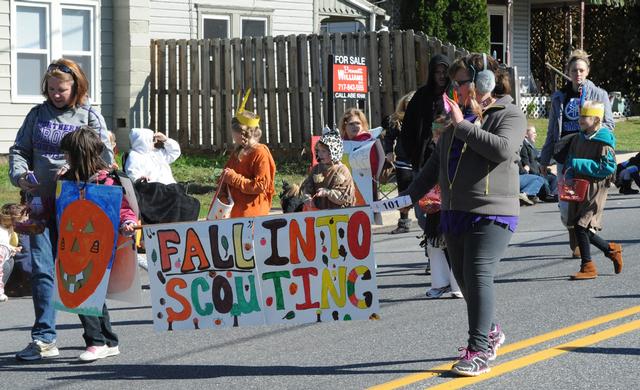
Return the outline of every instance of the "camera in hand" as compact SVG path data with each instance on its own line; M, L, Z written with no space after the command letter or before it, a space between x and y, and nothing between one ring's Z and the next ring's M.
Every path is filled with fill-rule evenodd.
M161 141L156 139L154 143L154 147L158 149L160 149L164 148L164 141Z

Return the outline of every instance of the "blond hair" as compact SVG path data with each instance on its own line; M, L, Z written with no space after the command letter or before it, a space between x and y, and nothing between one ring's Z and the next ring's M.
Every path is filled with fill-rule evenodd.
M394 112L390 117L390 124L396 127L400 128L407 108L410 101L414 95L416 91L411 91L402 97L398 102L396 108Z
M567 66L567 73L571 67L571 65L575 62L579 60L584 61L588 69L590 68L590 63L589 56L586 51L585 51L581 49L574 49L570 54L569 61L568 59Z
M348 108L344 113L340 122L340 134L343 139L347 138L346 127L348 121L352 116L356 116L360 120L363 131L369 131L369 124L367 119L364 113L360 109L354 108Z
M580 111L580 116L592 116L598 118L598 124L602 122L604 115L604 103L597 101L588 100L584 102L584 103Z
M232 131L239 133L248 140L247 142L247 146L252 146L258 143L262 135L262 131L259 126L254 127L250 127L241 123L238 119L234 117L231 122L232 127ZM243 115L252 118L257 117L256 113L244 111ZM242 145L238 145L237 150L242 149Z

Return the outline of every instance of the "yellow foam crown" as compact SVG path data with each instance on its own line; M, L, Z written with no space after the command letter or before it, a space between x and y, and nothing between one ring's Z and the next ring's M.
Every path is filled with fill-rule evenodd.
M245 110L245 106L250 94L251 90L249 87L246 92L240 106L236 112L235 117L241 124L246 126L252 128L258 127L260 123L260 117L256 115L255 117L249 116L246 114L250 112Z
M580 111L580 115L583 116L590 116L599 117L601 120L604 116L604 108L592 107L582 107Z

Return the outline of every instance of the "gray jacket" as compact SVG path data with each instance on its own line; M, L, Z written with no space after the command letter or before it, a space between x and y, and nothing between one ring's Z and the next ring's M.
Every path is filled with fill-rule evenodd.
M561 133L564 107L565 93L561 90L557 90L552 96L551 109L549 115L548 128L545 143L541 151L539 160L541 165L549 165L554 152L554 146L559 139ZM591 100L600 102L604 104L605 111L604 116L603 125L612 130L615 128L610 102L607 91L601 88L597 87L594 83L589 80L585 80L583 87L583 92L585 95L585 100Z
M502 215L515 216L519 215L519 152L524 138L526 127L526 120L521 110L513 104L510 95L499 99L484 112L482 124L475 124L465 120L458 124L453 131L448 131L442 135L433 153L417 177L403 194L411 196L412 201L416 202L438 182L441 188L441 209L463 211L486 215ZM449 181L448 169L449 157L453 136L465 142L457 164L455 177Z
M55 176L59 168L63 166L66 162L64 155L59 147L62 137L66 134L74 131L83 125L88 125L96 130L105 145L105 150L102 156L108 164L113 163L114 159L104 118L90 106L81 106L64 110L59 110L47 101L31 109L18 132L14 143L9 152L9 174L11 182L16 186L19 178L28 170L33 171L40 184L39 195L45 197L53 197L55 193Z

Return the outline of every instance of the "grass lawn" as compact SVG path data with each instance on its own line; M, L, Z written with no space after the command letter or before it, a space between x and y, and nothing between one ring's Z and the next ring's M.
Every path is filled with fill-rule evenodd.
M635 117L635 119L620 121L616 122L615 132L616 140L616 151L619 153L636 152L640 151L640 118ZM548 121L547 119L529 119L528 122L536 127L538 136L536 142L536 147L541 148L545 141L546 137Z
M228 157L223 155L211 156L189 156L183 155L171 166L175 179L182 182L192 181L201 184L214 184L217 177L220 173ZM304 156L298 160L276 161L277 168L276 177L276 195L273 202L273 208L280 208L279 194L283 180L293 183L300 183L305 177L309 164L308 157ZM640 151L640 119L635 119L616 122L617 151L620 153ZM0 156L0 171L4 172L0 179L0 204L19 201L19 190L10 184L8 177L8 163L5 157ZM538 132L537 145L540 149L545 141L548 119L530 119L529 122L535 126ZM206 215L213 193L195 196L201 203L200 217L202 218Z

